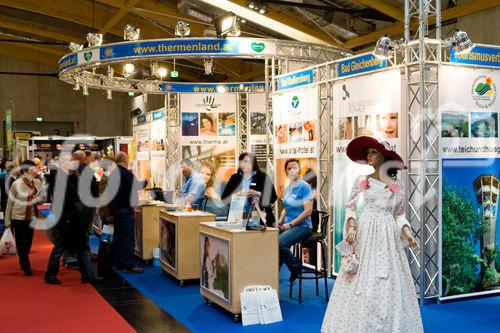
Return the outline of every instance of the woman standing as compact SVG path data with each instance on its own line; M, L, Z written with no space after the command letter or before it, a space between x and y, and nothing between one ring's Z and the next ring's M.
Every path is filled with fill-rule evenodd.
M362 136L351 141L347 148L347 156L355 162L372 166L375 170L371 175L357 177L346 207L346 222L344 228L345 240L359 256L359 266L356 273L350 269L346 257L342 258L340 271L333 290L324 319L321 333L337 332L347 333L368 332L422 332L423 330L412 277L403 244L407 242L413 247L417 245L405 216L404 205L405 196L401 182L396 180L397 170L405 168L401 157L390 148L389 144L370 137ZM364 207L358 218L356 211L357 202L362 194L364 198Z
M29 254L31 247L34 234L34 228L30 227L30 222L37 212L35 206L45 200L35 197L42 186L41 182L37 177L36 167L34 162L27 160L22 163L21 168L22 174L20 178L13 182L8 199L5 216L5 225L7 229L12 226L17 248L19 259L19 263L25 275L29 276L32 275L31 265L29 259Z
M311 235L312 227L311 215L313 207L313 193L310 185L300 178L300 162L296 159L290 159L285 162L285 171L290 182L284 192L283 203L283 209L279 220L278 227L280 230L279 240L280 262L280 268L283 263L287 265L291 273L289 281L293 282L299 274L300 262L290 251L290 247L306 239Z
M239 168L236 173L231 176L221 196L222 201L228 205L232 195L246 195L248 198L245 210L247 213L250 209L254 197L258 198L260 210L266 214L266 224L272 227L276 221L272 209L272 204L276 201L277 197L274 185L268 175L260 170L258 163L254 154L247 152L239 155Z

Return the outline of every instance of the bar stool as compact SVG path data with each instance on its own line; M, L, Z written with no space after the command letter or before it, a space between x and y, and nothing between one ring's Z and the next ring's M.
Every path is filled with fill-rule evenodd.
M319 279L324 279L326 301L329 301L327 277L328 275L326 266L327 266L326 254L327 248L327 241L326 243L327 236L328 222L330 215L324 211L317 211L320 217L320 232L314 231L308 239L294 245L294 250L293 248L294 255L300 260L299 274L297 278L299 281L299 304L301 303L302 291L302 280L309 280L314 279L316 282L316 295L319 296ZM322 261L321 263L322 269L318 271L317 260L315 261L314 270L303 266L302 261L303 257L302 252L302 248L317 248L318 243L321 247ZM293 288L293 282L290 283L289 296L291 299Z

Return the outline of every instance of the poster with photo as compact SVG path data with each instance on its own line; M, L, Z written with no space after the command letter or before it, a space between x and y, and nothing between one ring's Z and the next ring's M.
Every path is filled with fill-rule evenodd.
M498 136L498 114L500 110L500 103L498 99L497 84L500 80L500 73L492 70L443 66L440 70L439 93L441 124L440 152L441 160L441 232L442 236L441 251L441 298L478 295L485 293L500 292L500 254L498 249L500 238L499 228L497 224L498 204L498 195L500 188L500 142Z
M368 175L374 170L366 165L357 164L349 159L346 154L346 147L352 139L361 136L372 136L378 139L385 140L401 154L401 111L402 107L401 94L401 75L399 70L389 70L383 72L336 81L333 86L334 114L335 137L334 144L334 168L333 172L334 186L333 191L334 217L333 221L334 231L334 244L338 244L344 238L343 231L345 216L345 207L354 181L358 175ZM333 272L338 273L340 266L340 253L334 248ZM363 206L361 199L359 207Z
M278 197L283 198L284 189L288 186L289 181L285 174L284 165L286 161L291 158L296 158L300 160L301 174L305 181L317 178L318 170L318 159L319 155L318 146L319 120L319 110L318 91L316 86L306 86L284 91L273 95L273 115L274 137L274 153L276 177L276 185Z
M262 171L266 172L267 166L267 157L268 155L266 147L267 139L266 116L266 96L262 93L257 93L253 94L248 94L249 133L248 146L251 152L255 155L260 168Z
M136 129L135 136L137 145L136 150L137 148L136 160L150 160L150 134L151 132L150 127L150 123L144 123L146 124L135 125Z
M213 178L207 176L207 185L209 181L219 195L227 182L236 169L236 150L237 142L236 113L237 107L235 94L180 94L181 120L182 126L180 139L181 149L181 157L190 159L194 162L196 171L210 170L210 174L214 174Z
M163 217L160 217L160 261L166 265L175 272L177 265L176 256L176 242L177 238L176 231L176 224Z
M201 288L214 294L230 305L232 301L230 290L231 283L230 278L230 241L222 238L200 232L200 286Z
M166 153L165 149L166 139L166 126L164 108L151 112L152 118L150 125L150 132L151 168L150 187L159 188L164 188L166 181Z

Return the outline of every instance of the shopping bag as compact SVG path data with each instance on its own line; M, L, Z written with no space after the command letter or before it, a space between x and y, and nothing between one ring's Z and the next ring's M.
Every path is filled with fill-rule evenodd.
M282 316L277 292L270 287L272 286L249 286L244 289L240 296L242 319L243 326L258 324L268 324L280 321L282 320Z
M5 230L3 235L1 239L0 240L0 252L8 254L15 254L16 252L16 246L14 238L12 232L10 228L9 228Z

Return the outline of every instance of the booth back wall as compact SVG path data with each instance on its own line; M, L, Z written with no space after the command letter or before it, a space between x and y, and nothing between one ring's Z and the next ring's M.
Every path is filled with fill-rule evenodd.
M0 118L5 121L5 111L9 106L9 101L13 101L14 111L13 121L35 121L38 115L42 116L44 120L48 122L55 121L74 122L75 126L75 133L89 134L100 136L119 136L128 134L127 129L129 118L129 97L123 93L113 93L113 100L107 100L105 92L89 89L90 96L83 96L81 91L73 91L73 87L61 81L56 77L28 75L13 75L1 74L0 79ZM0 56L0 72L31 73L55 73L57 68L36 64L7 57ZM23 130L16 125L15 129ZM3 132L0 137L4 137Z

